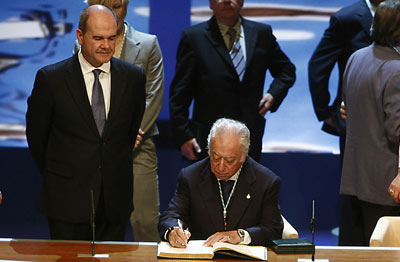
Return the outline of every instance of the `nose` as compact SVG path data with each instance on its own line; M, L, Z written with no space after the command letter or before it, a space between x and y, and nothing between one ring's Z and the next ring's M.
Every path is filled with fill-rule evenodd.
M102 41L102 43L101 47L104 49L110 49L111 42L109 41L111 40L105 39Z
M217 167L219 171L223 171L225 169L226 165L225 164L225 160L222 158L219 162L217 166Z

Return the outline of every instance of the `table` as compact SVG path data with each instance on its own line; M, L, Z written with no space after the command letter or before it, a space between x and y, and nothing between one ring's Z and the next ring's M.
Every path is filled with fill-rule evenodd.
M96 242L96 254L109 254L109 258L85 257L78 257L78 254L91 254L91 242L81 241L62 241L42 240L12 239L0 238L0 261L4 260L23 261L35 261L46 262L55 261L59 262L74 261L101 261L118 262L122 261L147 262L159 261L166 262L185 261L183 262L200 261L198 260L189 260L167 259L157 258L156 254L157 250L157 244L153 242ZM396 262L400 261L400 248L355 247L317 246L315 259L322 258L329 259L330 262ZM272 250L268 250L268 261L273 262L278 261L297 262L297 258L311 258L310 254L293 254L277 255ZM238 260L223 259L220 258L212 260L217 262L234 261L240 261ZM203 261L211 261L209 260L200 260Z

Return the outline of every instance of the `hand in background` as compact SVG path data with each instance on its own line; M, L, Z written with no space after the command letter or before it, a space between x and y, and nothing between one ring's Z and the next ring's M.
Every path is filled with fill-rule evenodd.
M344 102L342 100L340 108L341 116L342 118L346 120L347 118L347 114Z
M400 168L398 169L398 173L397 175L391 183L388 189L388 191L389 193L396 203L399 203L400 201Z
M189 160L197 160L197 158L195 152L200 153L201 151L200 147L197 142L195 138L192 138L192 139L184 143L181 147L181 154L186 158Z
M136 138L136 139L133 151L137 149L141 143L143 139L144 132L140 129L139 128L138 134Z
M258 107L259 105L260 110L259 111L259 115L263 116L264 117L267 111L272 107L274 100L273 96L269 93L266 93L260 101Z

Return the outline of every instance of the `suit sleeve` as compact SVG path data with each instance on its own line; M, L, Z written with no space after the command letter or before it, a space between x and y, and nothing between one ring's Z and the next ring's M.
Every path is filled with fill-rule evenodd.
M141 125L141 129L146 133L154 124L160 112L162 107L164 88L164 77L163 60L159 44L155 36L152 42L152 47L148 58L148 62L146 70L146 108Z
M272 33L272 29L270 27L269 30L270 34L269 38L272 42L269 50L272 54L270 58L269 65L269 70L271 74L274 79L270 86L268 91L274 98L274 102L271 108L271 112L275 112L278 108L287 94L289 89L294 83L296 78L295 71L295 67L289 59L281 49L277 42L275 37Z
M26 133L28 145L37 166L41 170L43 169L44 161L51 123L53 107L53 100L50 89L50 84L47 78L46 71L42 69L38 71L35 79L34 86L31 96L28 99L28 107L26 115Z
M266 245L268 244L266 240L277 239L282 238L283 224L278 203L278 198L280 186L281 182L279 177L275 176L274 180L273 180L269 189L265 191L262 201L263 203L262 216L258 225L245 229L249 232L251 239L250 245Z
M189 127L190 122L189 117L189 108L194 96L194 84L196 69L196 64L194 51L190 44L189 36L184 31L178 46L176 70L175 75L170 87L169 106L170 104L170 117L172 124L172 131L175 141L179 147L180 146L195 136Z
M330 24L313 54L308 65L308 71L309 87L315 112L319 122L331 117L329 105L330 101L329 84L329 79L334 66L344 52L345 47L344 43L345 39L343 26L340 20L333 15L330 20Z
M184 224L190 228L190 225L188 225L189 218L190 196L189 198L190 193L188 184L183 175L185 170L183 168L179 175L178 180L177 189L172 199L171 200L167 209L160 217L158 227L161 239L164 240L164 235L166 231L169 227L178 226L178 219L184 222Z
M400 132L400 74L395 74L388 82L385 88L383 95L383 106L385 114L384 122L384 126L389 140L396 144L400 143L399 142Z
M145 109L145 89L146 79L145 75L144 70L138 67L138 70L133 81L132 81L134 88L133 96L134 106L134 111L131 124L130 139L130 143L131 149L133 149L136 139L143 117Z

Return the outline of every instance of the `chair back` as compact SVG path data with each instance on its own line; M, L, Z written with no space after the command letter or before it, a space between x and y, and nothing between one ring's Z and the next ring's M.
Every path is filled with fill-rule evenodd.
M298 238L298 233L296 229L281 215L283 222L284 226L282 234L282 238Z
M379 219L373 232L370 239L370 246L383 247L400 247L400 217L396 216L384 216Z

